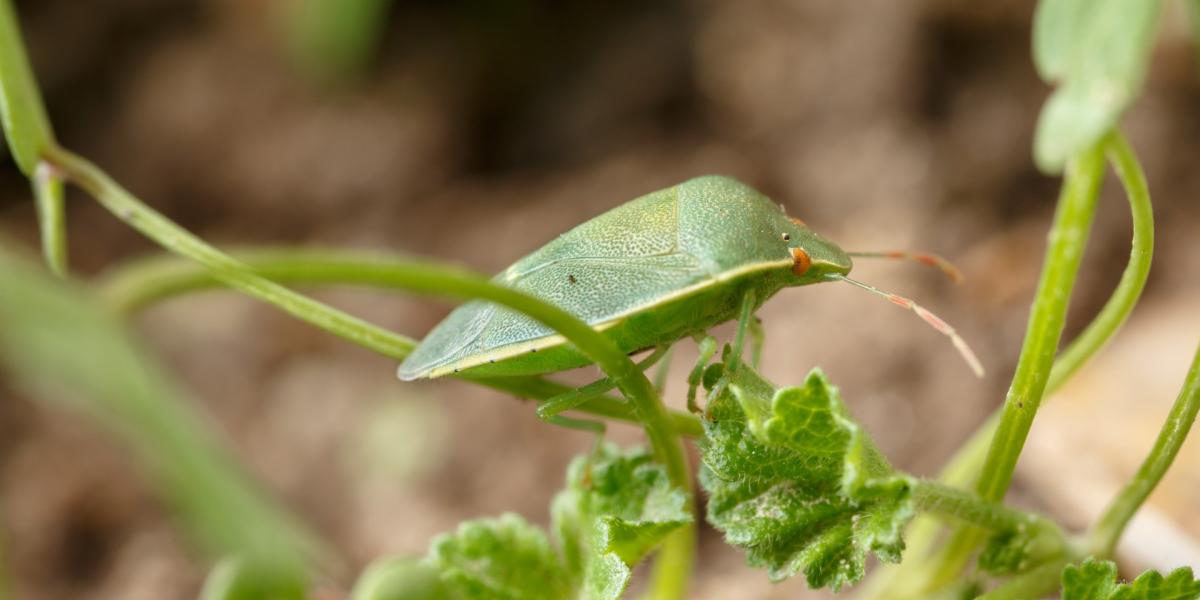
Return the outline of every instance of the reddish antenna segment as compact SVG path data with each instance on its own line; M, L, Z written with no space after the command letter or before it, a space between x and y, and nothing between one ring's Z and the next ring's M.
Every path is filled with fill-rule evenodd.
M911 310L933 328L949 338L960 354L968 364L976 376L982 378L985 373L984 368L973 351L961 337L954 328L931 312L910 299L894 294L886 292L866 283L852 279L843 275L831 274L830 278L844 281L882 297L899 306Z
M891 251L850 252L846 253L853 258L881 258L895 260L908 260L938 269L949 279L954 283L961 283L963 278L960 270L947 260L935 254L930 253L893 250Z

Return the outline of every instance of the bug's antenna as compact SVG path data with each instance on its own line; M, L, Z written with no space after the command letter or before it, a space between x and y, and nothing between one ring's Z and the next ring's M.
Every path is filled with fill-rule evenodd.
M853 258L881 258L895 260L909 260L938 269L949 279L955 283L961 283L963 277L961 273L952 263L938 255L930 253L895 250L891 251L851 252L846 253Z
M844 281L887 299L898 306L909 309L914 312L936 330L950 338L952 342L977 377L983 378L985 371L975 354L954 328L928 310L909 299L901 296L883 291L875 287L839 274L829 274L831 279Z

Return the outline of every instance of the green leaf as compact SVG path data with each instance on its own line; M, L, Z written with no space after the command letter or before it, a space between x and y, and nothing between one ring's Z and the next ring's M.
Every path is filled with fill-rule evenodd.
M1042 0L1038 6L1034 21L1033 46L1034 62L1042 79L1060 85L1043 107L1035 137L1034 156L1039 167L1050 172L1061 171L1067 160L1094 144L1117 123L1121 115L1139 94L1161 9L1162 0Z
M1200 598L1200 582L1195 579L1191 568L1183 567L1175 570L1165 577L1154 571L1144 572L1132 582L1123 584L1117 582L1117 566L1112 562L1088 558L1080 566L1068 565L1062 573L1063 600L1195 600Z
M0 117L10 150L18 166L25 175L31 177L42 152L54 143L54 136L34 77L25 50L16 15L9 0L0 0Z
M650 455L640 450L622 454L617 447L605 443L592 456L578 457L568 469L567 488L554 500L553 511L556 536L563 547L566 563L577 578L582 574L582 589L586 598L619 598L630 580L633 566L639 562L672 531L691 522L686 493L672 485L664 468L653 461Z
M746 550L749 564L767 567L770 579L778 581L803 571L810 586L836 589L862 579L868 551L889 562L898 562L904 547L901 530L914 514L910 478L894 472L858 425L849 416L836 391L818 369L809 374L803 386L776 389L745 365L741 365L726 391L710 402L703 453L702 484L709 494L708 519L725 534L729 543Z
M628 585L633 568L673 530L691 522L684 491L671 486L666 470L641 449L625 453L607 443L590 455L577 458L568 469L567 486L555 499L552 507L553 527L561 553L556 551L543 531L515 515L463 523L453 535L444 535L434 540L427 563L437 569L450 591L465 599L555 599L579 597L598 600L619 598Z

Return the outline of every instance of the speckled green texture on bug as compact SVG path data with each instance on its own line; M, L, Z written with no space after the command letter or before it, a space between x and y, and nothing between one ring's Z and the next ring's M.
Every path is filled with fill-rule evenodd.
M826 281L830 274L847 274L853 263L841 248L788 217L777 204L743 183L725 176L704 176L632 200L570 230L498 274L493 280L552 302L608 335L623 351L630 352L669 343L737 317L745 292L753 290L759 303L785 287ZM547 327L523 315L487 302L473 301L460 306L432 331L398 369L401 379L434 378L453 373L469 376L535 375L588 365L590 361ZM798 255L812 262L796 269Z

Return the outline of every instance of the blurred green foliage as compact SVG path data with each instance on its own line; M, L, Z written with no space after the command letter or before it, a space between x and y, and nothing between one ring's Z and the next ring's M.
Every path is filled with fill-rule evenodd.
M455 597L440 579L438 570L414 557L393 557L377 561L368 567L358 579L351 595L351 600L451 600Z
M1161 0L1043 0L1037 5L1033 34L1033 59L1039 74L1045 81L1057 84L1057 88L1043 107L1035 136L1034 157L1040 169L1060 173L1068 160L1094 145L1115 126L1123 113L1140 93L1162 6Z
M302 579L295 577L293 573L281 572L267 568L260 564L241 558L230 557L220 561L207 578L199 596L199 600L302 600L307 598Z
M285 40L294 61L301 70L317 81L333 82L354 76L363 69L377 48L391 0L278 0Z
M18 166L26 176L31 176L42 152L54 142L54 136L30 65L17 21L17 16L9 0L0 0L0 74L0 116L10 149Z
M205 420L184 402L182 394L151 357L144 353L109 315L101 312L93 298L77 286L51 278L46 272L18 258L0 244L0 360L15 384L35 399L90 416L129 446L176 510L184 524L205 550L215 556L238 556L249 562L261 581L270 581L272 589L301 590L306 553L316 551L311 541L254 487L204 426ZM302 594L288 592L280 598L303 598Z

